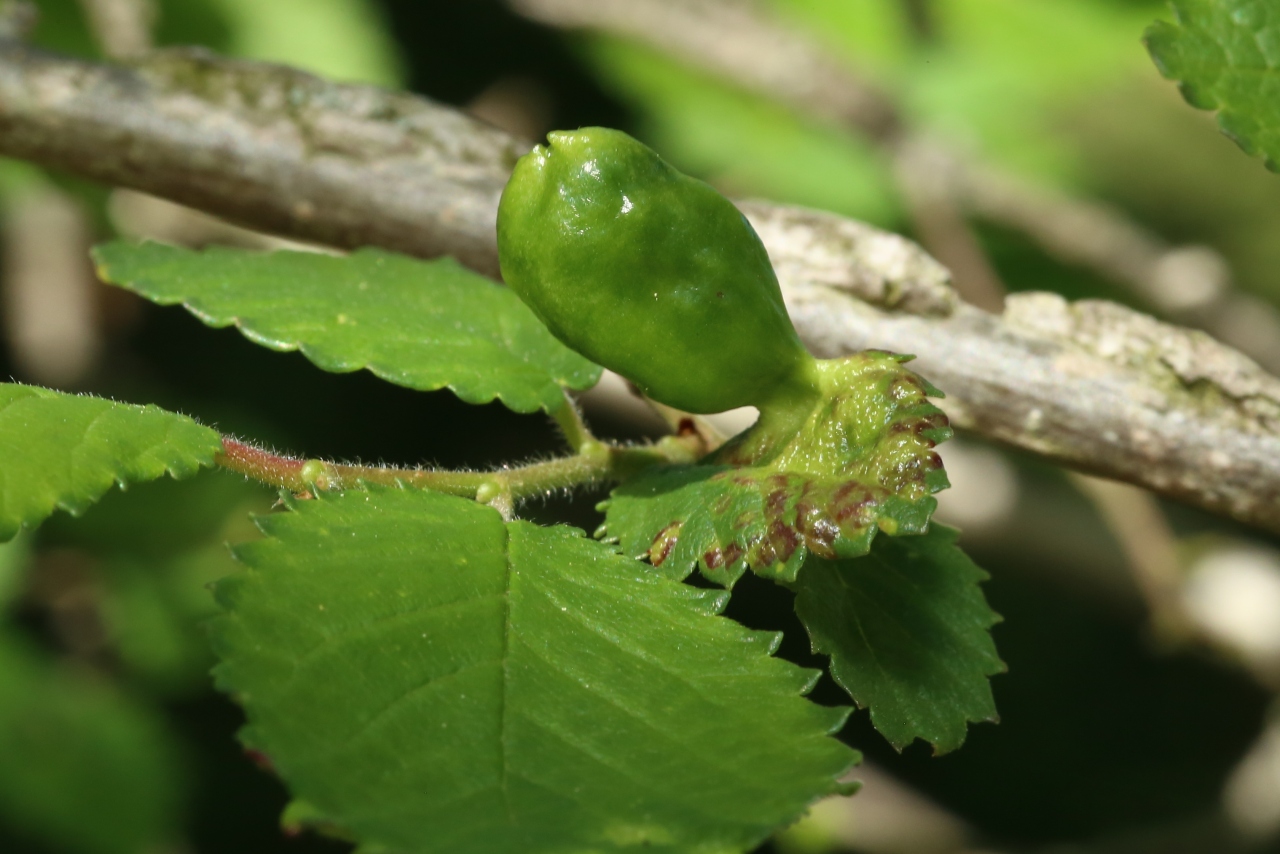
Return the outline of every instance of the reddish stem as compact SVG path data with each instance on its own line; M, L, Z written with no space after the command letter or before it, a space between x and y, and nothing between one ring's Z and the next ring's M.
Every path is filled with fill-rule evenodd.
M279 486L295 491L302 491L309 486L300 475L307 461L303 459L278 455L225 436L222 438L223 450L216 460L219 465L259 481Z
M417 486L490 503L509 502L594 481L624 478L655 464L694 461L705 449L695 437L668 437L654 446L621 447L592 440L585 441L577 455L493 471L456 471L341 464L279 455L223 436L223 452L217 456L218 465L267 484L301 493L316 490L339 490L357 487L362 483Z

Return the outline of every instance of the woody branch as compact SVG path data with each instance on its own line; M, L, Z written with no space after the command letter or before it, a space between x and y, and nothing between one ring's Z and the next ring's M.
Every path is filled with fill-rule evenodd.
M916 353L918 369L947 391L946 409L957 425L1070 466L1129 482L1271 531L1280 531L1280 382L1240 354L1201 333L1181 329L1105 302L1068 303L1049 293L1015 296L1001 315L958 302L943 268L906 240L836 216L757 202L742 203L775 261L798 331L813 351L828 356L873 347ZM498 270L494 232L497 200L513 162L529 144L414 95L326 81L290 68L224 59L199 50L163 51L123 64L90 63L44 53L12 40L0 42L0 153L179 202L262 231L338 247L375 245L424 257L450 254L485 274Z

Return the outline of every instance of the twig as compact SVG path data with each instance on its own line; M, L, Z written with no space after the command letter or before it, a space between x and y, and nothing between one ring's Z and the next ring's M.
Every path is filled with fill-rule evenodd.
M27 38L37 25L39 18L38 9L28 0L0 0L0 40L21 40Z
M774 259L799 333L814 352L830 356L870 347L917 353L917 368L948 393L946 409L957 424L1072 466L1131 483L1280 533L1280 382L1236 352L1210 339L1105 302L1070 304L1050 294L1015 296L1001 317L956 302L944 270L909 241L836 216L784 206L743 204ZM66 169L84 177L152 192L265 230L341 247L368 243L427 257L451 252L476 270L497 269L494 227L498 194L522 143L421 98L359 86L332 84L293 70L184 52L155 55L128 67L89 64L0 44L0 153Z
M1074 473L1069 479L1093 504L1117 542L1131 568L1133 577L1146 604L1151 627L1158 638L1175 642L1200 635L1201 631L1187 613L1183 605L1182 584L1183 578L1173 531L1155 499L1148 493L1130 486Z
M220 466L260 482L299 493L351 489L365 483L393 486L406 485L438 491L487 503L509 510L514 503L531 497L586 484L625 478L645 467L666 463L694 462L701 449L695 440L670 436L651 446L622 446L596 441L587 441L576 455L491 471L461 471L348 464L281 455L224 436L223 449L217 460Z
M962 304L948 317L935 319L886 312L823 288L792 280L786 290L792 317L812 351L828 357L872 346L918 355L917 369L949 394L943 405L954 423L1078 469L1128 482L1273 531L1280 530L1280 383L1240 354L1199 333L1168 325L1115 304L1099 301L1067 302L1057 295L1040 293L1012 295L1001 318Z
M456 111L411 95L366 86L330 83L300 71L270 64L228 60L200 50L158 51L127 66L98 64L54 56L16 43L0 44L0 151L114 185L144 191L270 233L346 248L375 245L428 257L450 254L481 272L497 273L494 211L510 168L529 146Z
M960 201L945 173L951 168L948 158L935 146L913 141L901 141L893 151L893 167L904 201L921 242L951 271L955 290L971 304L989 311L998 311L1003 308L1006 289L965 217Z
M97 284L87 255L93 235L88 215L78 200L56 188L39 184L7 197L2 213L4 220L0 235L0 255L3 259L3 279L0 283L0 315L14 365L28 380L68 387L80 384L94 367L102 344L95 301Z
M89 22L93 35L104 55L113 59L124 60L139 57L153 48L151 32L157 13L154 0L80 0L80 5Z
M786 103L799 104L813 114L844 125L852 125L873 138L892 138L900 131L900 120L891 99L868 81L852 76L842 64L812 46L806 37L785 27L761 26L757 4L740 0L641 0L507 0L518 13L552 26L606 30L647 42L694 65L740 81L749 88L766 92Z

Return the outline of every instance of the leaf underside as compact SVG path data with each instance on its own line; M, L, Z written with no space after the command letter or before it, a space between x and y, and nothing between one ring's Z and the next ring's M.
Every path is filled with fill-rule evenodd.
M1162 75L1180 82L1181 91L1188 102L1198 108L1219 111L1219 123L1223 131L1250 154L1262 157L1270 170L1280 170L1280 7L1272 0L1172 0L1177 23L1157 22L1147 29L1145 42Z
M17 384L0 384L0 542L11 538L24 526L34 526L59 508L78 515L114 485L154 480L167 473L180 479L212 464L223 443L218 433L186 417L151 406L137 406Z
M300 800L288 818L342 830L369 852L741 851L800 814L815 799L840 789L835 780L857 757L829 736L846 714L802 699L816 675L772 657L777 635L747 630L719 615L728 594L682 586L572 529L508 523L486 506L430 492L375 490L300 502L260 521L267 538L239 550L247 569L220 584L217 593L227 612L213 623L219 682L245 705L250 723L242 735L247 745L266 754Z
M511 291L446 259L428 262L369 248L342 257L303 252L260 253L215 246L199 252L158 244L116 242L97 247L94 253L100 277L162 305L182 304L206 324L220 328L234 325L254 343L279 351L298 350L325 371L348 372L366 368L385 381L426 392L447 387L466 402L476 404L499 400L516 412L553 411L564 404L563 389L586 389L597 382L601 369L561 344Z
M957 532L935 523L926 535L877 539L867 556L854 560L833 561L815 560L806 563L796 583L796 611L808 630L814 651L830 655L832 675L860 707L869 707L873 725L899 750L918 738L931 742L939 754L958 748L965 739L968 722L994 721L998 718L987 677L1005 671L988 630L1000 620L987 604L978 584L988 577L955 544Z
M730 587L748 569L783 582L793 582L806 557L845 558L866 554L877 530L895 535L925 532L937 501L931 495L948 485L935 446L951 435L945 415L926 398L939 393L901 364L903 357L870 350L824 366L831 390L797 435L778 448L748 432L715 458L730 465L703 465L661 470L635 478L614 491L606 503L605 533L619 541L625 554L645 557L672 577L682 580L696 565L709 580Z

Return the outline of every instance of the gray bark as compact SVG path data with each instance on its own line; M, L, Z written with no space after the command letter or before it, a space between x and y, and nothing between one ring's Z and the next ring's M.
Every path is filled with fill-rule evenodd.
M742 203L774 259L798 330L817 355L833 356L869 347L916 353L918 369L948 393L944 406L956 424L1060 463L1130 483L1280 533L1280 382L1248 359L1202 333L1181 329L1107 302L1068 303L1051 293L1014 296L1002 316L959 303L942 268L909 241L833 215L758 202ZM166 51L127 65L94 64L56 57L13 43L0 43L0 152L105 183L145 191L274 234L341 247L371 244L424 257L448 254L489 275L498 270L494 232L497 199L513 163L528 145L450 109L411 95L330 82L284 67L222 59L201 51Z

